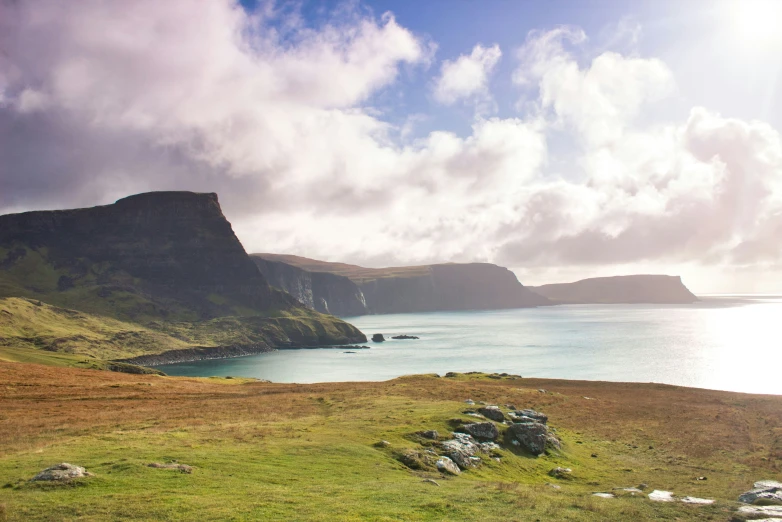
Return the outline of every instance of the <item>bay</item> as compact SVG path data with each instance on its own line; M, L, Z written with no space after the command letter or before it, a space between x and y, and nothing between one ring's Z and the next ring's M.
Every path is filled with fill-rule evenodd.
M409 374L479 371L516 374L529 377L659 383L753 393L782 394L782 345L781 340L782 296L722 296L703 296L700 302L689 305L573 305L509 310L376 315L345 318L368 336L382 332L387 338L401 334L420 336L418 340L388 340L382 343L365 343L370 349L349 351L345 347L312 349L283 350L253 356L160 366L169 375L202 376L245 376L284 382L378 381Z

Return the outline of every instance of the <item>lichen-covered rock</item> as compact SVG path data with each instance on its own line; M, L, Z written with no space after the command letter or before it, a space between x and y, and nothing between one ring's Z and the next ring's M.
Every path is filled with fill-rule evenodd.
M545 452L549 436L547 427L543 424L536 422L530 423L521 423L513 424L509 427L508 432L512 442L518 445L527 452L537 456Z
M782 483L770 480L755 482L752 490L746 492L739 496L739 502L757 505L782 505Z
M499 431L495 424L491 422L484 422L480 423L473 423L464 425L461 429L468 434L477 440L482 441L496 441L499 436Z
M453 439L440 443L440 447L443 453L456 463L462 469L468 469L475 466L476 462L473 458L478 451L480 451L480 447L470 435L461 433L452 433Z
M443 456L438 459L436 463L436 467L440 472L452 475L458 475L462 472L457 465L448 456Z
M486 406L478 409L478 413L489 419L497 422L501 422L505 420L505 417L501 410L496 406Z
M571 468L557 467L549 471L549 476L560 479L564 478L568 478L572 472Z
M33 477L32 481L64 481L91 476L93 475L88 472L82 467L73 465L66 463L60 463L60 464L47 468Z
M147 467L162 469L171 469L179 471L182 473L191 474L193 469L190 465L175 463L150 463Z
M440 437L438 431L434 430L427 430L423 431L420 431L416 434L424 438L432 440L436 440Z
M413 450L407 450L398 455L398 460L407 467L414 470L432 470L435 466L436 457L430 453Z
M738 513L742 516L741 520L757 520L757 522L762 522L757 519L770 520L777 520L782 519L782 506L771 505L767 506L743 506L738 509Z
M542 424L547 424L548 419L547 415L536 411L532 409L525 409L521 410L518 410L514 413L518 416L531 418L538 422Z

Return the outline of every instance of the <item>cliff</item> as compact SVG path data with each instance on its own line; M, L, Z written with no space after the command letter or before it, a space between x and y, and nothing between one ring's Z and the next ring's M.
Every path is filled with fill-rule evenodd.
M654 275L630 275L623 276L592 278L570 283L542 285L530 288L537 293L546 297L556 304L589 304L593 303L616 304L649 303L669 304L692 303L698 301L697 297L686 288L678 276Z
M216 194L200 194L188 192L155 192L127 197L109 205L81 209L31 212L0 216L0 297L23 297L37 299L56 306L149 326L156 331L170 331L173 324L189 324L188 331L174 331L174 337L183 339L187 344L208 347L246 345L273 347L278 344L296 346L283 331L270 336L268 327L243 320L229 331L218 331L209 321L224 317L294 318L300 324L284 323L306 345L317 343L364 342L364 335L347 323L308 310L290 295L271 287L247 254L221 211ZM301 325L306 324L307 335L301 336Z
M489 263L449 264L439 264L409 267L369 268L341 263L331 263L294 256L274 254L253 254L254 258L270 263L284 264L292 269L299 269L311 274L329 274L353 282L363 297L368 313L376 314L457 310L479 310L529 307L552 304L547 299L532 292L521 284L510 270ZM290 280L284 276L280 282L268 275L277 287L287 289L293 287L299 288L299 279ZM317 293L312 293L315 301L321 296ZM263 271L266 275L272 271ZM312 307L305 299L305 304Z
M250 257L271 285L288 293L309 308L324 313L342 316L353 316L367 314L369 311L363 293L355 283L346 277L324 272L310 272L298 267L278 261L267 260L257 254Z

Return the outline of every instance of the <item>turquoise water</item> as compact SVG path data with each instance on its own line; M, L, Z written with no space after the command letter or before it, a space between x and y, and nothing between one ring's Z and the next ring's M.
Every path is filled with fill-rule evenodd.
M780 340L782 316L782 296L713 296L691 305L575 305L514 310L381 315L346 318L370 337L376 331L388 336L400 334L418 335L420 340L389 340L383 343L364 343L372 348L348 355L345 348L286 350L246 357L160 366L169 375L206 376L248 376L279 382L301 382L384 380L407 374L478 371L511 373L529 377L648 382L757 393L782 394L782 344Z

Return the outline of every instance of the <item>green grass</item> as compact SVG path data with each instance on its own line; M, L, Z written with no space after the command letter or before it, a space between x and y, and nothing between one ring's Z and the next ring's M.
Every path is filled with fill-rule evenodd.
M701 455L675 432L655 427L664 420L656 411L638 412L640 421L612 416L613 402L629 395L618 386L606 385L596 401L589 404L591 423L572 419L583 402L581 388L566 389L543 396L534 391L539 382L488 379L483 375L443 379L419 376L382 383L280 385L225 379L195 379L123 376L96 377L84 389L59 390L44 379L24 379L32 387L11 387L0 394L1 414L6 421L0 432L0 504L5 504L9 520L636 520L727 520L736 506L735 496L754 479L774 478L772 464L747 461L753 445L733 449L718 437ZM403 450L420 447L410 435L417 430L434 429L447 435L449 419L462 416L463 396L502 404L506 399L548 412L564 443L563 452L535 458L501 449L502 463L486 460L482 467L452 478L407 469L395 457ZM656 391L639 384L637 392L675 405L684 398L697 410L718 405L730 428L735 431L760 412L746 395L716 393L707 396L675 387ZM713 506L656 503L643 498L598 499L590 493L639 483L685 495L717 498ZM26 481L38 471L62 460L84 466L97 476L66 486L40 486ZM192 475L146 467L148 463L175 461L196 467ZM555 480L546 474L556 465L573 468L572 480ZM643 428L653 449L632 448ZM692 427L711 433L710 421L692 421ZM668 415L674 427L685 413L674 409ZM24 407L39 418L21 420ZM387 449L374 447L379 439L392 443ZM123 414L111 412L112 403L122 404ZM421 482L433 477L441 487ZM708 481L695 481L696 475L708 475ZM557 390L556 381L548 381L547 388ZM36 403L29 400L43 396L48 400ZM15 432L18 440L2 439ZM728 403L739 400L736 410Z

